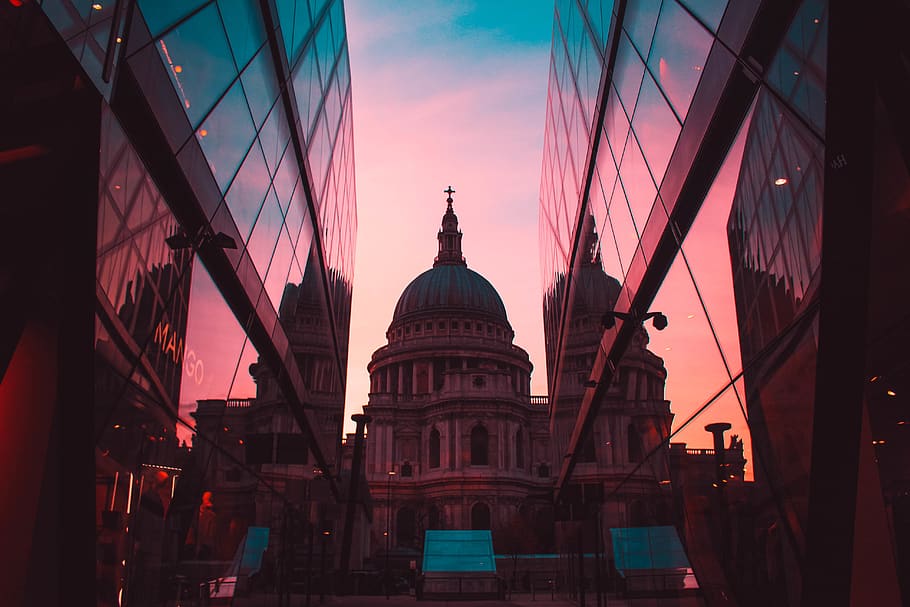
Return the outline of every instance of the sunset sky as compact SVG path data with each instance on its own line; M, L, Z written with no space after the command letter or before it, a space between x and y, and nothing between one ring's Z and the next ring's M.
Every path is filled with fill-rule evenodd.
M537 227L539 190L553 6L550 1L444 2L413 1L392 3L348 0L345 5L352 76L358 224L347 394L346 429L354 429L349 416L366 404L370 381L365 369L373 351L386 343L385 336L397 298L410 281L432 265L437 246L436 236L445 207L444 189L451 184L456 191L454 207L464 234L463 249L469 267L485 276L500 293L515 333L515 343L528 350L533 364L532 393L546 394Z
M515 343L527 350L534 365L532 394L547 394L538 234L538 213L553 10L552 2L382 2L348 0L345 4L352 78L358 224L344 430L353 431L350 415L360 411L368 401L369 379L366 368L373 351L386 344L385 334L398 298L409 282L432 265L437 248L436 234L446 207L444 189L454 186L455 209L464 235L463 250L469 267L485 276L500 293L515 333ZM651 350L663 358L667 371L666 390L676 429L738 373L741 366L726 227L737 182L746 126L733 147L651 309L666 313L670 326L659 332L648 326ZM193 275L194 300L209 303L190 307L187 346L204 364L204 372L182 382L181 413L188 420L198 398L253 397L256 391L248 369L258 356L202 266ZM673 440L697 447L712 446L703 426L714 421L731 421L734 433L746 437L746 460L752 460L746 425L735 391L729 390ZM643 163L625 187L639 198L653 200L655 192ZM639 124L651 144L667 145L666 158L675 143L675 133L666 137L658 127ZM622 281L622 270L604 250L605 270ZM636 245L637 237L631 225L616 238Z
M548 73L554 11L552 2L379 2L348 0L345 4L353 89L358 229L346 406L346 431L354 431L350 417L368 401L369 379L365 369L373 351L386 343L385 335L397 298L412 279L432 265L447 185L455 187L455 209L464 235L463 247L468 266L484 275L499 291L516 334L514 342L528 351L533 365L532 394L547 394L538 245L538 213ZM666 394L675 415L674 430L741 369L726 228L745 138L741 136L706 200L680 256L669 273L652 309L664 311L671 323L662 333L649 328L652 350L664 359L668 373ZM673 440L699 447L712 446L704 425L716 421L732 421L734 434L747 435L746 425L733 390L729 390ZM751 460L751 444L746 439L746 459Z

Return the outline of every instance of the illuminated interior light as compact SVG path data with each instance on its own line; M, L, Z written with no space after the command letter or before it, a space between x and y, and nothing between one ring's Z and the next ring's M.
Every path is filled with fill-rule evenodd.
M119 37L119 35L116 39L116 43L120 44L121 42L122 44L122 37Z
M114 188L116 190L120 190L121 188L121 186L119 185L115 185Z
M695 315L693 314L688 314L687 317L689 319L691 319L695 317Z
M239 439L238 442L239 445L243 445L244 443L243 439Z
M818 18L814 18L813 21L814 24L818 24L820 23L820 19Z
M870 378L870 382L876 382L879 378L879 376L877 375Z
M897 425L905 425L906 423L906 421L905 420L901 420L897 422Z
M175 73L182 73L182 66L178 65L175 65L174 68L173 67Z
M9 0L10 4L15 7L20 7L24 4L23 0Z
M700 71L704 68L701 67L703 66L697 65L695 66L694 67L695 71Z
M669 346L665 347L666 352L667 351L670 351L672 348Z
M894 397L896 396L896 392L892 390L887 390L887 392L886 392L888 396Z
M780 177L775 180L774 183L777 186L782 186L787 184L789 180L788 179L784 177Z
M119 424L114 424L113 427L115 429L120 429L122 426Z
M662 485L667 485L671 483L671 481L669 480L662 480L658 483Z
M800 72L798 71L794 71L793 74L794 76L798 76Z
M103 7L101 3L93 3L92 6L93 9L97 11L103 10L102 9Z
M132 498L134 479L133 473L130 473L129 486L127 505L126 514L130 514L131 512Z
M201 137L206 137L208 133L209 132L205 129L200 129L199 133Z

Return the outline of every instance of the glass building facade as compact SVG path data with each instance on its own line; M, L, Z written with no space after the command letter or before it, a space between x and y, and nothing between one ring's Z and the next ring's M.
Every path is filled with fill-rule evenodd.
M150 605L260 593L302 592L304 579L314 591L326 575L291 568L290 558L316 541L334 563L342 429L355 243L357 227L350 70L342 0L198 0L188 1L4 2L0 12L5 65L0 88L8 92L0 134L4 225L17 227L3 249L3 298L14 302L2 341L2 399L11 437L4 461L28 461L33 470L16 474L22 493L3 502L10 549L25 555L10 573L11 604L49 604ZM14 402L30 413L10 418Z
M556 2L540 194L540 246L548 378L560 468L556 491L566 520L573 504L610 502L641 481L640 469L657 469L669 460L669 476L650 492L672 502L672 521L686 550L697 583L673 585L653 572L646 589L614 572L609 530L593 545L574 532L563 534L563 575L569 592L581 603L603 593L667 591L712 605L760 605L896 604L910 600L906 419L907 354L895 344L908 330L906 281L897 278L905 264L910 223L907 128L908 48L893 25L908 16L901 3L885 3L873 29L864 9L816 0L746 3L685 0L560 1ZM645 456L618 481L590 490L579 477L578 464L609 449L597 427L610 391L627 388L626 357L644 333L646 346L663 360L673 425L645 442ZM604 309L599 341L584 359L573 351L582 302L592 301L590 274L592 263L619 283ZM624 527L667 523L658 498L652 511L627 512ZM604 561L576 558L579 552L603 554ZM581 386L586 391L580 403L568 397Z

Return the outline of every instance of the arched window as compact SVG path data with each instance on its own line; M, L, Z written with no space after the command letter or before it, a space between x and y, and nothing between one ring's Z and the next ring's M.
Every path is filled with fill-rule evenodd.
M640 436L634 424L629 424L627 434L627 452L629 462L640 462L642 459L642 448Z
M471 528L474 530L478 530L491 529L491 520L489 507L485 504L481 503L477 503L472 507L471 514Z
M489 461L488 454L488 433L486 429L483 425L479 424L472 429L471 436L471 465L488 465Z
M398 546L409 546L413 545L416 539L416 515L414 510L408 507L403 507L398 511L396 519L397 525L397 535L396 537Z
M440 468L440 434L437 429L433 428L429 437L429 468Z
M520 428L516 433L515 439L516 457L516 467L520 469L524 469L524 455L523 434Z

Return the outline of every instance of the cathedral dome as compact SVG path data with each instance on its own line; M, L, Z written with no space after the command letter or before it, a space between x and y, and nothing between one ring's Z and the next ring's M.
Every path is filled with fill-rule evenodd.
M420 274L406 287L399 298L394 310L391 327L398 327L412 320L423 319L428 320L432 317L485 321L501 327L510 336L512 332L502 299L490 282L478 273L468 268L462 253L462 233L458 227L458 219L452 207L453 201L451 195L454 191L449 188L446 209L437 235L438 249L432 268Z
M504 323L508 322L504 305L497 291L483 276L461 264L439 264L416 277L403 291L396 305L392 322L394 323L409 315L420 312L444 311L478 313L485 316L491 316Z

